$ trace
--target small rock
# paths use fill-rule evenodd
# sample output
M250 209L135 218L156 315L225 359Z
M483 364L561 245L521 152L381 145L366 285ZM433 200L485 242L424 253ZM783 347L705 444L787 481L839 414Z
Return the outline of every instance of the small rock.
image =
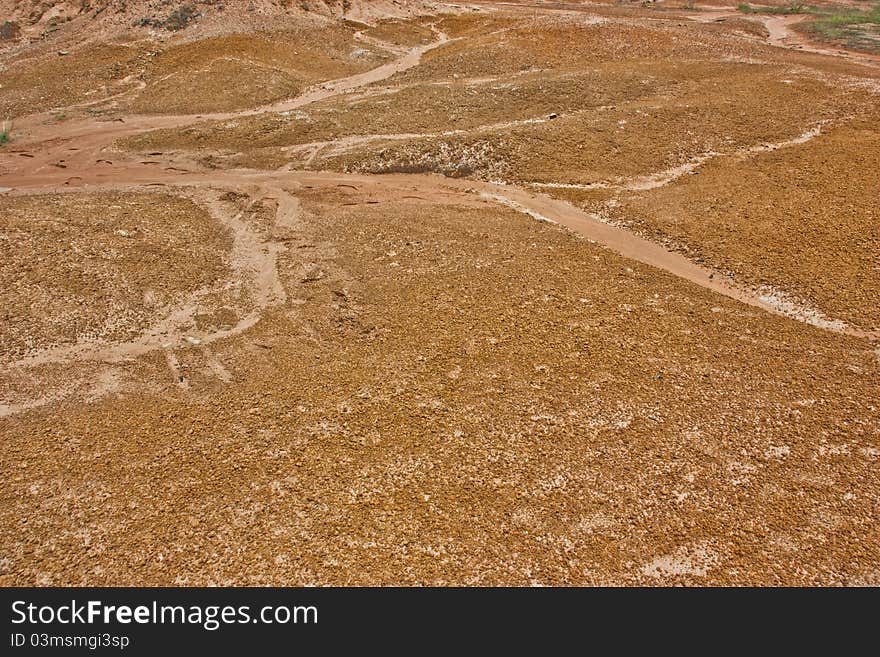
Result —
M558 118L559 115L556 113L551 113L548 115L548 119L550 119L550 120Z
M202 344L202 340L198 338L191 336L186 336L185 339L188 342L193 345L198 345Z
M69 55L69 51L61 50L59 50L57 54L60 56L65 56Z

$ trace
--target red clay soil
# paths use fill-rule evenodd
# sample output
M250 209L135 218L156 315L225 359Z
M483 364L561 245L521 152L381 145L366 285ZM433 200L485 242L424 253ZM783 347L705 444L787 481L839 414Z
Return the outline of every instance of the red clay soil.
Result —
M855 54L804 52L746 22L716 22L709 11L565 4L426 13L422 4L391 10L355 3L342 21L335 11L211 9L179 32L133 24L127 10L74 16L45 36L52 16L22 18L22 35L4 50L0 103L15 119L0 152L0 283L5 316L0 329L0 583L8 585L386 585L876 585L880 580L880 538L876 530L880 448L876 159L878 70L874 60Z

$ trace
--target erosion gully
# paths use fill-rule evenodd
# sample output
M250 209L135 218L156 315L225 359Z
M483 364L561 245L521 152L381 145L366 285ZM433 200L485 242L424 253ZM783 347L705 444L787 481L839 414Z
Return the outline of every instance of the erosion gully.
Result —
M278 208L276 222L291 222L297 200L284 190L285 185L335 186L345 184L364 190L407 188L429 198L448 199L450 194L478 194L486 199L558 225L622 255L664 271L737 301L836 333L877 341L880 335L821 317L818 313L787 303L780 303L756 290L737 285L733 280L623 228L604 223L600 218L563 201L509 184L447 178L437 175L413 174L354 174L289 170L271 171L238 169L219 171L186 171L172 165L160 152L151 156L151 160L107 159L106 149L117 139L156 129L180 127L201 120L228 120L264 113L290 110L353 91L418 65L423 54L450 41L448 37L435 29L436 41L406 50L398 59L366 72L316 85L295 98L271 105L237 112L191 115L131 116L108 122L91 118L47 126L48 114L33 115L18 124L27 136L8 151L6 163L12 172L0 177L0 189L10 194L31 194L108 189L124 190L155 186L257 190L256 197L274 199ZM117 355L99 351L92 354L57 353L39 355L37 361L89 357L105 358ZM158 347L149 336L139 341L120 346L128 356ZM789 35L780 33L791 23L774 23L770 41L784 46ZM264 276L266 302L278 295L278 285L269 272ZM239 325L215 338L243 331L258 320L258 316L248 317ZM235 217L223 217L217 207L210 210L223 224L234 225ZM249 263L270 272L264 263ZM239 236L247 243L248 235Z

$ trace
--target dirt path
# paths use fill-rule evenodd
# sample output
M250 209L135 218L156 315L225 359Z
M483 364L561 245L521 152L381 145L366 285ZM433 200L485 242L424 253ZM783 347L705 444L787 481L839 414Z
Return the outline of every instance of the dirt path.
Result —
M812 53L846 58L857 62L876 65L880 63L880 55L843 49L832 46L820 46L792 28L809 17L805 14L771 15L753 14L746 14L731 7L712 5L702 5L692 9L674 8L683 17L700 23L710 23L730 18L750 18L763 24L768 31L767 42L772 45ZM511 2L488 2L484 0L475 0L467 4L489 11L502 7L506 10L574 12L579 13L591 11L591 3L544 2L540 4Z
M267 113L288 111L347 93L389 78L396 74L417 66L424 54L453 40L444 33L432 27L437 39L431 43L410 48L400 57L388 63L371 70L340 79L323 82L308 88L298 96L267 105L233 112L169 115L134 115L104 123L112 126L97 130L96 126L103 123L94 119L66 122L59 124L54 121L51 113L41 113L16 120L16 131L24 137L17 140L17 146L55 140L74 139L82 140L97 134L103 146L109 143L104 137L114 134L113 139L155 129L174 128L205 120L232 120ZM89 144L78 144L80 149Z
M189 191L197 202L208 210L218 224L229 231L233 240L229 261L231 272L230 280L222 283L227 285L240 284L247 290L254 308L245 314L234 326L213 332L193 334L182 331L179 327L191 325L201 298L217 291L214 287L196 290L132 341L108 344L90 342L47 349L15 362L13 368L38 366L57 362L91 360L107 362L117 362L144 354L158 348L176 348L186 339L192 344L208 344L219 339L238 335L256 324L267 307L284 303L286 294L277 273L276 258L282 247L277 243L267 243L242 220L241 213L235 213L214 193L200 186ZM259 191L254 197L254 203L272 199L276 205L275 226L288 226L295 224L298 204L295 198L281 188L270 184L264 184L257 187ZM123 183L116 185L102 185L100 189L108 191L136 191L138 186ZM237 189L231 180L218 181L225 189Z
M745 17L762 23L768 32L767 43L773 46L818 54L845 58L856 62L875 66L880 64L880 56L869 53L847 50L830 46L820 46L792 28L809 17L805 14L774 15L752 14L747 14L726 8L709 8L713 10L686 14L685 17L696 22L707 23L717 22L730 18L741 18Z
M717 157L737 157L742 158L806 143L821 134L823 127L830 121L822 121L795 138L777 142L761 144L726 152L709 151L694 157L686 163L647 175L619 179L612 182L601 181L587 184L542 182L528 182L529 186L541 189L575 189L584 190L607 189L622 191L645 191L663 187L696 170L707 162Z
M285 111L356 90L419 64L422 54L449 41L447 36L435 30L439 38L430 44L412 48L396 60L367 72L321 84L292 99L263 108L214 115L136 116L113 122L90 120L49 125L39 124L40 117L30 118L30 134L7 151L0 186L11 188L15 194L35 194L62 190L133 189L141 185L183 186L189 188L256 189L255 200L272 198L277 205L276 224L295 222L297 201L283 187L292 184L330 185L351 184L364 188L401 185L429 198L448 198L451 191L458 194L475 193L539 219L557 223L624 256L665 271L730 298L834 332L874 340L879 336L853 328L763 291L743 288L682 256L626 230L604 223L599 217L584 212L567 203L514 186L413 174L374 176L323 172L283 171L273 172L241 170L194 172L179 169L162 153L155 153L147 160L109 159L108 149L116 139L154 129L185 125L199 119L233 119L269 111ZM251 281L258 308L229 330L200 338L204 343L244 331L258 320L260 310L285 299L273 265L279 245L262 248L236 216L230 216L216 199L206 203L216 218L236 235L233 257L238 275ZM192 311L192 304L185 304L139 339L107 350L69 347L35 356L34 362L84 358L112 359L132 356L181 338L173 330L181 317ZM681 171L644 180L646 185L657 186Z
M530 192L514 186L468 182L463 185L478 190L487 197L526 213L539 220L551 221L567 228L626 257L662 270L728 297L772 313L782 315L830 331L871 340L880 338L876 333L864 331L826 317L814 309L795 303L769 291L742 287L711 269L698 265L680 254L667 250L663 246L634 234L628 230L604 223L597 215L587 213L566 202Z
M629 258L662 270L723 295L772 313L783 315L826 330L876 341L878 336L827 318L815 311L759 290L740 287L733 281L653 242L624 229L604 223L598 216L587 213L566 202L513 186L419 174L360 175L323 172L287 171L283 172L237 171L190 173L174 171L152 172L134 164L131 169L105 174L106 180L84 179L75 188L123 190L127 184L118 182L122 177L132 188L146 184L191 187L213 186L225 189L257 188L257 198L272 198L279 204L275 223L282 225L295 221L296 199L283 189L283 185L306 185L314 187L329 187L341 184L353 185L363 191L374 190L378 192L392 188L414 190L425 198L448 203L450 190L462 194L473 193L528 214L536 219L555 223ZM275 252L263 256L236 219L224 216L215 201L208 206L220 221L231 228L242 253L236 260L248 264L240 272L247 277L247 267L259 271L257 289L261 308L284 299L274 269ZM233 329L206 337L207 341L241 332L256 322L257 316L249 316ZM141 341L130 349L152 348L173 336L159 330L155 339ZM37 185L20 187L19 193L37 193L62 189ZM95 357L106 358L134 353L124 349L118 354L96 353ZM55 355L63 357L70 354L65 352Z

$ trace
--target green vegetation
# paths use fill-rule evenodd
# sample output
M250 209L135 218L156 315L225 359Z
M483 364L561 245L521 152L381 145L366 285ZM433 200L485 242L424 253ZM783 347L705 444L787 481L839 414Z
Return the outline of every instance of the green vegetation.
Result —
M854 7L816 7L798 3L783 7L769 7L740 4L737 9L743 13L758 14L809 14L812 18L797 28L810 33L817 38L840 43L846 47L876 52L880 50L880 2L869 9Z
M793 3L786 7L754 6L747 4L741 4L736 8L743 13L764 14L781 14L785 15L792 14L799 14L810 13L813 8L804 5L800 3Z
M826 23L830 25L842 26L864 24L872 24L876 25L880 24L880 4L878 4L868 10L862 10L855 8L814 9L810 12L817 16L816 22Z
M0 146L7 144L11 139L11 135L12 125L10 121L5 120L0 127Z
M0 25L0 39L6 40L18 38L17 37L20 31L17 23L7 21L3 21L2 25Z
M738 11L745 13L760 14L810 14L816 17L816 22L823 22L839 26L861 24L880 24L880 3L867 10L855 7L821 7L811 6L800 3L793 3L785 7L755 6L743 3L737 6Z
M171 13L164 23L164 27L169 30L174 31L180 30L184 28L195 18L196 10L192 5L184 5Z
M182 6L175 10L163 20L159 20L148 16L143 17L136 21L135 25L139 27L152 27L163 28L172 31L177 31L183 29L198 17L198 12L194 6L188 4Z
M841 9L830 12L818 13L816 19L804 26L805 30L810 32L820 39L838 42L850 48L874 52L880 51L880 4L876 4L872 9L865 11L860 11L856 9Z

